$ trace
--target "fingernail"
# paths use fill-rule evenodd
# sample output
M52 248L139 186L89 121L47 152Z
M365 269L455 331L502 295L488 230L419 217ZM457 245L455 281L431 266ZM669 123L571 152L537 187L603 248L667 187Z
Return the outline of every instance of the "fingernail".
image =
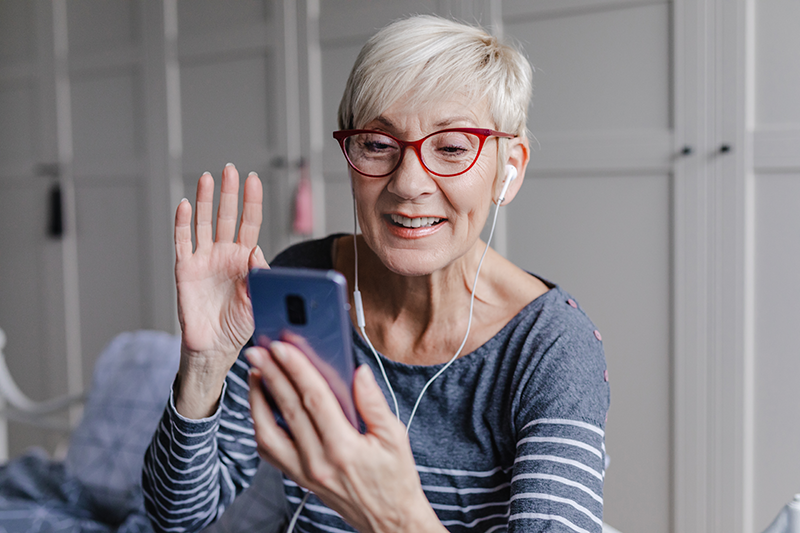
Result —
M188 202L188 199L184 197L184 199L183 197L179 203Z
M230 162L225 165L227 167L233 167L234 165L234 164Z
M263 362L263 356L259 353L258 349L252 347L245 350L245 355L252 366L257 367L262 366Z
M270 342L269 348L275 357L280 360L285 360L287 355L285 350L281 343L276 341Z
M377 388L377 383L374 378L374 375L371 368L367 364L363 364L359 366L359 371L360 373L359 378L363 384L366 384L374 388ZM361 370L362 367L365 370Z
M252 254L254 257L258 257L263 254L262 250L261 250L259 245L257 245L254 249Z
M209 175L210 177L211 173L209 171L205 171L202 175L203 176Z
M258 175L255 171L251 171L248 175L248 177L258 177Z

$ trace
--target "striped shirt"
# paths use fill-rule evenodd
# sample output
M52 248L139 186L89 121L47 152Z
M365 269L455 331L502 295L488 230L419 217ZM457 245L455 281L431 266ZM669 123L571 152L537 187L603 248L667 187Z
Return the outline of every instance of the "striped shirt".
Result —
M451 532L602 532L604 461L604 423L609 404L609 390L601 337L579 306L559 287L550 285L550 290L530 303L497 334L474 352L460 357L427 389L408 435L424 493L444 526ZM171 399L145 457L143 480L146 506L156 531L183 532L196 531L214 521L251 481L259 464L249 410L246 360L240 355L227 377L218 412L204 420L188 420L177 413ZM381 358L397 397L402 421L406 421L423 386L443 365L423 366L408 365ZM300 516L296 531L334 533L354 531L338 514L311 495ZM331 268L331 237L294 246L277 257L273 265ZM276 516L276 525L296 508L305 492L292 481L283 477L285 501L264 503ZM368 364L378 377L381 373L367 345L353 327L354 352L357 364ZM388 389L379 376L378 381L388 399Z

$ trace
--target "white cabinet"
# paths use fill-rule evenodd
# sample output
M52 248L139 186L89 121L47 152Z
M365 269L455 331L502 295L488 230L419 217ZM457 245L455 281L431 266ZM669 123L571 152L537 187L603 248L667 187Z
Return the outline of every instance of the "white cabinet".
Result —
M531 165L520 193L508 209L507 256L517 264L554 281L574 296L602 333L611 387L611 405L606 428L606 448L611 460L606 476L604 520L621 531L671 532L671 334L673 168L672 9L670 2L602 1L504 2L503 16L506 33L523 44L536 70L529 128L535 137Z
M197 177L208 169L218 178L226 161L236 162L243 177L253 169L262 177L267 195L265 224L260 244L268 256L289 243L291 182L298 175L295 166L272 164L278 160L298 162L299 133L288 143L286 131L301 129L298 106L287 109L287 81L298 75L286 70L285 40L296 40L297 22L286 9L296 3L258 0L229 3L221 0L193 2L134 0L108 2L101 0L10 0L0 3L0 25L3 37L0 55L0 212L0 325L8 335L6 355L13 374L25 392L37 400L88 388L95 359L108 341L121 331L145 328L176 330L172 234L173 210L182 196L193 197ZM16 455L29 445L40 444L52 449L60 437L12 422L10 429L10 453ZM48 237L50 188L58 184L62 192L63 236Z

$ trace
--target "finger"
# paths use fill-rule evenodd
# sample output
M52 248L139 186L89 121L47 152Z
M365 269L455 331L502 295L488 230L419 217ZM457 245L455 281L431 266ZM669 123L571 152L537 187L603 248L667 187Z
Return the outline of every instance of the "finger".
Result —
M273 342L270 346L270 352L274 357L276 362L282 369L286 377L291 383L307 413L309 419L323 444L338 442L347 437L355 430L346 417L330 385L323 377L319 370L310 362L308 357L295 346L286 342ZM329 378L334 384L336 379L341 380L344 390L339 391L345 394L350 393L343 381L333 370ZM313 354L312 356L321 361L319 357Z
M348 420L354 428L358 428L357 415L356 409L352 397L352 379L344 379L340 372L334 365L319 356L307 341L302 337L289 331L282 332L281 340L287 342L301 351L321 375L327 383L340 405L343 412Z
M310 417L311 412L317 409L317 401L304 400L281 367L276 364L277 354L286 350L282 343L272 342L266 351L248 350L248 357L254 367L260 370L265 384L288 426L304 460L304 464L308 465L312 460L316 462L324 455L317 431ZM314 396L305 390L305 398Z
M250 248L257 245L259 235L262 222L262 218L263 190L261 182L258 176L255 172L251 172L248 176L245 182L243 200L243 206L238 238L238 242Z
M367 433L372 434L384 441L395 442L398 437L398 433L404 433L404 428L392 411L375 379L373 371L364 363L356 371L354 379L354 394L356 407L366 426Z
M264 395L262 388L262 374L258 369L252 368L249 377L249 398L251 410L251 416L254 422L255 437L257 442L260 455L272 465L292 476L296 476L298 472L302 472L299 456L295 444L285 431L277 423Z
M217 215L216 236L216 242L233 242L238 212L238 201L239 179L238 171L232 163L228 163L224 169L222 174L220 198Z
M265 258L260 246L256 246L251 252L248 263L248 267L251 271L254 268L270 268Z
M191 223L192 209L191 204L185 197L179 204L176 210L174 236L177 262L191 256L193 250L191 236Z
M198 251L209 249L212 243L212 222L214 187L214 182L213 178L209 172L205 172L198 181L196 198L195 231Z

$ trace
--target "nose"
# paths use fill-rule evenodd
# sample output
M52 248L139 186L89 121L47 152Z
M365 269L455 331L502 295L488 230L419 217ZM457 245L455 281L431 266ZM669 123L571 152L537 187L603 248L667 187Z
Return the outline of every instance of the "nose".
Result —
M406 146L403 159L398 167L391 176L388 186L388 191L401 198L409 200L427 194L431 194L437 190L437 184L433 176L425 168L422 164L419 153L411 146Z

